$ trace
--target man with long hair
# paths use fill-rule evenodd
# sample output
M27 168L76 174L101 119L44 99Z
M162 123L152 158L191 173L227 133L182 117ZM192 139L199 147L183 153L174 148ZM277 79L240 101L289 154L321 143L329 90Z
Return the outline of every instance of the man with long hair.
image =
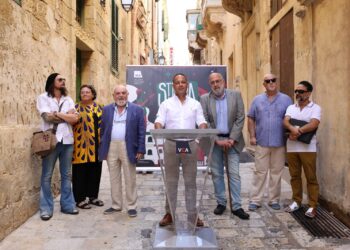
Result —
M57 125L56 134L57 144L55 149L48 155L43 157L42 164L41 186L40 193L40 216L42 220L48 220L52 217L54 207L53 198L51 190L51 181L56 161L59 159L59 163L61 178L61 199L60 197L61 212L67 214L78 214L79 212L76 208L71 186L70 173L71 169L73 146L73 135L72 126L78 121L79 115L75 112L73 100L67 95L67 90L65 86L66 79L58 73L52 73L47 79L45 88L45 92L40 95L37 99L37 108L42 119L41 128L44 131L53 128L56 123Z

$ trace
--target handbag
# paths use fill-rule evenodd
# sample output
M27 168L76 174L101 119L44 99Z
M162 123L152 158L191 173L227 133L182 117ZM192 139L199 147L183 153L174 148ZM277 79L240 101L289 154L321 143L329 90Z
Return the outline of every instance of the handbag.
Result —
M315 130L305 133L301 134L297 139L297 140L306 144L310 144L311 141L317 130L316 128ZM289 121L291 125L301 127L307 124L308 122L301 120L299 120L291 118Z
M56 136L56 132L58 125L59 124L54 124L53 128L45 131L41 131L35 132L33 134L33 138L31 147L32 149L32 153L42 157L44 157L50 154L56 148L57 140ZM58 112L60 112L64 102L60 105Z
M32 152L37 155L43 157L44 157L50 154L56 147L57 142L56 135L57 124L55 124L56 128L51 129L44 131L33 132L32 148Z

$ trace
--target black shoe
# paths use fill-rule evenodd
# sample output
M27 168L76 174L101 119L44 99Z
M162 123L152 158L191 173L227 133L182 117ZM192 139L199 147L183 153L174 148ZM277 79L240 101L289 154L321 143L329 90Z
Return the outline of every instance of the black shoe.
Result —
M113 213L123 211L120 209L115 209L111 207L107 209L103 212L105 215L112 214Z
M216 208L214 210L214 214L218 215L222 215L225 210L226 210L226 206L219 204L218 204Z
M131 209L127 211L129 217L136 217L137 215L137 211L135 209Z
M232 214L236 215L238 217L243 220L248 220L250 216L241 208L238 209L234 211L232 211Z
M52 216L47 214L44 214L39 217L44 221L47 221L51 219Z
M75 215L79 214L79 210L75 208L73 210L69 211L68 211L61 209L61 212L65 214Z

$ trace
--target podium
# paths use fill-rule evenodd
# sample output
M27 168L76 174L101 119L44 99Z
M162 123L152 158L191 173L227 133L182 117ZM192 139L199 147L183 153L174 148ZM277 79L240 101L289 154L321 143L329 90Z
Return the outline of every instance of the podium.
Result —
M200 249L204 250L218 249L215 232L204 222L204 227L197 225L202 205L203 196L208 174L208 162L210 162L215 139L219 131L215 129L158 129L150 131L155 143L164 184L166 199L166 209L171 215L173 224L161 227L157 224L153 246L153 249ZM198 165L206 166L204 181L200 183L197 179L197 169Z

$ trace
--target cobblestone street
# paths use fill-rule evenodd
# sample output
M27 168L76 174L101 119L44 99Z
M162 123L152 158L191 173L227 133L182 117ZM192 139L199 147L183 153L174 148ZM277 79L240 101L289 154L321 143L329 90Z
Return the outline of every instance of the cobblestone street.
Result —
M55 199L55 211L52 219L47 222L41 221L38 212L0 243L0 249L12 250L31 249L38 250L42 249L49 250L89 249L93 250L108 249L152 249L154 234L157 223L162 218L164 210L164 190L160 172L154 172L150 174L138 174L137 177L139 198L138 203L138 217L129 219L125 210L120 213L104 216L103 211L110 206L110 200L109 177L106 164L104 165L101 183L100 197L106 204L102 207L94 207L89 210L80 210L79 216L66 215L59 212L59 199ZM228 208L222 216L215 216L212 212L217 205L212 193L212 181L208 179L204 195L201 216L204 220L205 225L214 228L220 249L350 249L350 241L335 239L319 239L311 237L291 216L282 210L275 211L268 207L266 203L256 212L250 212L251 219L246 222L230 215ZM249 189L254 163L242 163L240 167L242 182L243 209L247 210ZM291 195L290 186L283 180L282 189L282 205L287 204ZM204 175L203 171L198 171L199 184L203 182Z

